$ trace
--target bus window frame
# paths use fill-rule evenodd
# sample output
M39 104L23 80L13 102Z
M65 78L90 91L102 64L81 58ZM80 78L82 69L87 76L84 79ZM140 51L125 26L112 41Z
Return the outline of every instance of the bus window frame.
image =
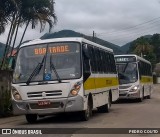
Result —
M31 45L28 44L28 45L23 46L19 48L18 53L16 59L14 71L15 71L17 60L17 58L21 49L26 48L31 46L35 46L38 45L36 46L44 44L44 45L47 44L45 45L49 44L48 45L52 43L78 43L80 47L80 54L79 52L80 56L80 77L76 78L62 79L63 80L70 80L81 79L83 76L83 69L82 71L83 67L83 63L82 52L82 42L76 41L60 41L56 42L50 42L38 43ZM12 78L12 83L15 84L21 84L26 82L14 82ZM41 82L44 82L43 78L42 80L36 81L31 81L34 82L39 82L37 83ZM49 80L49 82L52 82L57 80Z

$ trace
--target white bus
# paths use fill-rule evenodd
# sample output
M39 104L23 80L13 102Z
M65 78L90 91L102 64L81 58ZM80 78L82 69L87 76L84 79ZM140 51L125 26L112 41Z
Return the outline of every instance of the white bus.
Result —
M37 40L31 41L22 45L21 45L17 58L13 76L12 93L12 100L13 110L14 114L23 114L26 116L26 120L30 123L36 122L38 116L69 112L79 112L79 114L83 120L88 120L92 114L92 109L98 108L98 111L103 112L108 112L110 108L112 101L116 101L119 97L118 82L118 74L116 71L116 67L114 57L113 50L97 44L82 38L56 38L58 39Z
M123 98L127 99L138 99L138 101L142 102L144 98L146 98L150 99L153 88L153 84L152 69L151 63L145 59L133 54L127 54L125 55L117 55L115 56L116 64L119 75L119 81L120 85L119 87L120 97L118 98L123 99Z

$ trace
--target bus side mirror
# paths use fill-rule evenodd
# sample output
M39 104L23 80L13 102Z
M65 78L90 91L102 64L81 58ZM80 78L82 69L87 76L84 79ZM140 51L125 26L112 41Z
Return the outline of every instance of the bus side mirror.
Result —
M88 59L84 59L83 64L83 70L84 78L84 82L88 79L91 74L90 67L90 60Z

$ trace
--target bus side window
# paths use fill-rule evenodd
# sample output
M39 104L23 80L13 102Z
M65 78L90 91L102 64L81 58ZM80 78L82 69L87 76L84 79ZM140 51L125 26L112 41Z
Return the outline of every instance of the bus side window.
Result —
M106 68L106 73L109 73L110 71L109 56L107 55L110 53L106 53L105 56Z
M105 54L106 54L104 50L102 53L102 59L103 63L102 61L103 65L103 72L106 73L107 73L107 69L106 58Z
M88 46L88 50L90 58L90 62L92 74L93 73L97 72L96 71L96 66L95 61L94 50L92 46Z
M139 75L140 80L141 79L142 73L142 66L141 62L138 62Z
M98 57L99 67L99 73L103 74L101 73L105 72L103 70L104 63L103 65L102 59L102 57L101 53L102 55L102 50L100 49L98 49L98 55L97 53Z
M115 75L117 72L116 71L116 67L115 63L114 56L113 54L110 54L112 66L112 71Z
M86 81L91 74L90 69L90 61L88 51L87 45L86 47L86 44L84 48L84 44L83 46L82 50L83 49L82 53L83 57L83 69L84 83Z
M109 52L108 55L108 63L109 73L112 73L112 67L111 56Z

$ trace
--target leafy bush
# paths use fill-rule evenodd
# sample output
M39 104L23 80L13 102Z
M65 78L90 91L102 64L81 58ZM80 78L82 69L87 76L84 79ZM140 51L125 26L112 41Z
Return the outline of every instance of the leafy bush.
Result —
M1 86L1 91L3 92L0 92L0 116L6 116L11 115L11 110L9 109L11 105L11 95L10 90L4 90L4 88L5 87Z

